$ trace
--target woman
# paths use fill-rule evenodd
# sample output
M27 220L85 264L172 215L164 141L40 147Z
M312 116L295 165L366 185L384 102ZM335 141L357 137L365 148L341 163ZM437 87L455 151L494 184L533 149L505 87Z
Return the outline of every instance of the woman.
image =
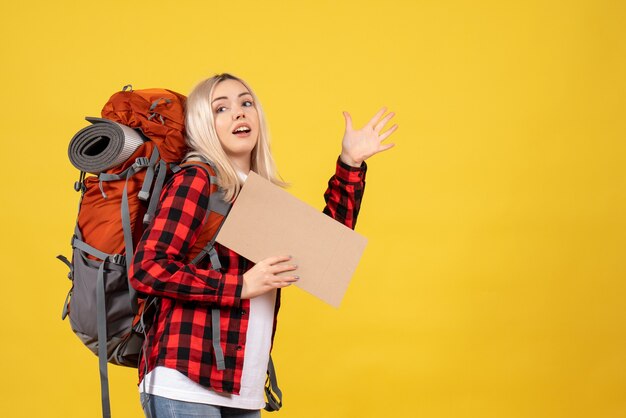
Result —
M176 173L165 187L154 220L146 230L137 248L130 271L130 283L142 294L159 297L160 303L144 347L146 367L140 367L140 391L145 414L150 417L212 416L260 417L260 410L264 405L264 384L280 299L280 289L297 282L296 267L287 255L275 255L254 265L230 250L216 244L222 270L213 270L208 262L191 265L189 255L207 225L207 204L212 188L205 169L191 165ZM278 180L270 151L265 119L259 102L253 91L243 80L228 74L220 74L199 83L187 98L186 127L190 150L187 160L207 159L215 164L219 185L223 190L227 201L234 201L250 169L279 186L284 184ZM354 228L363 192L366 166L363 160L394 145L380 143L395 131L396 125L385 132L380 132L393 115L382 108L362 130L353 130L349 113L344 113L346 125L341 154L325 195L326 202L325 213L348 226ZM219 309L219 341L217 349L213 349L211 309ZM216 352L223 350L224 364L216 363Z

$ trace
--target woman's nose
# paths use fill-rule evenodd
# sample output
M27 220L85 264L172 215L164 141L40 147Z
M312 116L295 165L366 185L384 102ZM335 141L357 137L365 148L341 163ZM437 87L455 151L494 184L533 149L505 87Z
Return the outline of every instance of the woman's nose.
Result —
M233 109L233 119L237 119L245 117L244 110L243 112L243 107L239 106Z

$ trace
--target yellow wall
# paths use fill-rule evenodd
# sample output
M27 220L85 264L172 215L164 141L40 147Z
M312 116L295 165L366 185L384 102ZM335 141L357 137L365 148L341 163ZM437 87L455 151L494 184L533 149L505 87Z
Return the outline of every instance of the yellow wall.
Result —
M619 1L276 1L111 1L92 3L62 0L3 4L0 20L2 145L1 182L3 300L0 304L0 415L10 417L94 417L99 415L99 388L96 358L82 346L59 315L69 283L64 266L53 258L59 253L68 254L78 196L71 188L78 175L66 158L67 144L87 115L97 115L110 94L131 82L135 88L167 87L187 94L197 80L225 70L247 78L262 100L270 122L278 165L295 195L321 208L323 189L339 152L343 126L342 110L349 110L360 126L383 104L398 112L397 148L371 160L366 194L357 229L369 238L369 245L340 310L332 309L295 288L286 290L275 353L286 404L279 417L461 417L554 418L626 416L626 144L626 3ZM111 369L112 405L115 417L140 417L134 369Z

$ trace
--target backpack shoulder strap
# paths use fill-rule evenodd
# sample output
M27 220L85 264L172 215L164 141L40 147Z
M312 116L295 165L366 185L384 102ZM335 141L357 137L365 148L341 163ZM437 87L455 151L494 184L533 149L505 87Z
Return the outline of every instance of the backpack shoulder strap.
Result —
M267 376L265 390L267 401L264 409L267 411L278 411L282 406L282 392L278 385L275 368L270 354L267 372ZM212 337L218 370L222 370L226 367L223 362L223 353L219 344L220 339L219 326L219 309L213 309L211 314L212 320L213 335ZM217 253L214 247L215 239L223 223L223 219L222 222L218 227L214 236L203 249L192 261L194 265L208 254L213 268L218 269L221 267ZM211 194L209 201L209 210L206 215L211 211L217 212L223 215L225 219L232 204L225 201L223 197L223 193L218 187L217 192ZM188 161L181 164L179 168L184 168L190 166L196 166L200 167L206 171L209 177L211 185L217 185L216 169L213 163L207 160L201 161Z
M192 166L196 166L206 171L210 182L210 187L215 185L215 191L210 194L205 223L211 212L216 212L223 217L215 232L204 247L190 263L197 264L208 254L212 268L216 270L221 269L221 264L215 246L215 240L232 205L225 201L222 190L217 185L217 178L215 166L207 160L204 161L188 161L181 164L181 168ZM214 307L211 311L212 329L212 341L216 362L216 366L218 370L225 370L225 361L223 351L220 344L221 333L220 330L220 309Z
M223 192L217 184L217 171L214 164L208 160L198 161L192 161L184 161L179 167L183 169L187 167L194 166L202 168L206 173L209 178L210 184L211 186L215 186L216 190L209 197L209 210L217 213L225 217L226 217L232 205L225 201ZM216 233L220 231L221 224Z

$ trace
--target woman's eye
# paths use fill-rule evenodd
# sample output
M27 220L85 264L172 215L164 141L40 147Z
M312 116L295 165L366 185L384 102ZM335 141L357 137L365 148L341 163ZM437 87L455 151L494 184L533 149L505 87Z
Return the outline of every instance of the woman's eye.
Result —
M222 106L221 106L217 108L216 109L216 113L220 113L226 110L226 107Z
M243 106L249 107L253 106L253 105L252 101L247 100L243 102Z

